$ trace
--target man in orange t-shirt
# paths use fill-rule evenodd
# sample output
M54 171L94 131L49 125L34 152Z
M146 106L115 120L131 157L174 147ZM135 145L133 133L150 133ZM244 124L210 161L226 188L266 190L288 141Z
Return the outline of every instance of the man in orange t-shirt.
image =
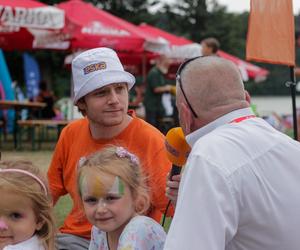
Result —
M88 155L110 144L123 146L140 158L144 172L148 178L149 189L151 197L151 208L148 212L149 216L159 221L167 205L167 200L165 196L166 178L171 166L165 154L164 147L164 136L154 127L132 114L128 113L128 90L135 84L135 77L125 71L117 55L113 50L106 48L96 48L82 53L72 61L72 71L74 83L74 103L86 117L73 122L63 129L55 150L48 173L49 184L53 198L55 204L60 197L69 193L73 201L73 208L65 220L57 237L57 249L88 249L91 226L86 219L76 185L77 167L80 158Z

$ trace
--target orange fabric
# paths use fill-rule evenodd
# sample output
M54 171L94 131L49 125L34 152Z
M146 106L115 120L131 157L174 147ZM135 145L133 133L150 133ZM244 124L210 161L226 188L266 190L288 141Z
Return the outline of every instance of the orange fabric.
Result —
M251 0L251 5L249 19L246 52L246 59L275 64L282 64L291 66L295 66L295 48L294 25L294 20L292 4L292 0Z
M69 193L73 201L73 209L65 220L63 225L60 229L60 232L78 235L86 238L90 238L90 234L91 226L86 219L82 208L80 198L77 192L76 181L76 173L77 163L80 158L98 150L109 144L124 146L130 151L136 154L140 159L145 173L149 178L148 178L151 195L151 210L149 216L159 222L168 202L165 193L167 174L171 167L171 163L167 159L164 147L165 137L156 129L141 119L134 117L129 126L116 137L109 140L94 140L90 134L88 121L86 118L79 120L73 122L64 128L62 132L56 147L48 173L49 185L55 202L63 195Z

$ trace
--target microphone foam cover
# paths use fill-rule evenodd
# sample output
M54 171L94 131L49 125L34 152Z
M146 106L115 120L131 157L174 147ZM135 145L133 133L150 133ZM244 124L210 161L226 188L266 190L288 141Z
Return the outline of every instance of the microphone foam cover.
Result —
M187 143L185 139L185 137L181 127L177 127L170 129L166 135L165 148L166 146L166 153L168 158L172 163L173 164L177 166L183 166L185 163L187 159L189 153L191 149L189 145Z

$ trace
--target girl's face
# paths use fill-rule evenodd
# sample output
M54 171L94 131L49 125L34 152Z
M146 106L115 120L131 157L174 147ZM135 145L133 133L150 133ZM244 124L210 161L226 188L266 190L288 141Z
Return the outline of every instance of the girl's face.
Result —
M41 229L43 223L41 222L38 223L35 214L33 210L33 205L31 200L23 195L17 193L6 189L0 188L0 250L2 250L5 246L10 245L14 245L29 239L35 234L35 231Z
M94 174L95 175L88 175L82 180L80 189L82 194L82 199L86 215L91 224L95 225L98 228L103 231L120 235L123 229L131 218L135 215L135 204L130 190L128 186L121 178L106 174L101 174L101 177Z

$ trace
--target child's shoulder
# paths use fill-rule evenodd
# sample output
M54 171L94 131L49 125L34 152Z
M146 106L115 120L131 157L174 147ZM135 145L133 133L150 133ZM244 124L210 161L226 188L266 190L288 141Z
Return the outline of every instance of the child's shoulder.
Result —
M153 219L149 217L141 215L140 215L133 217L130 221L125 228L130 227L142 229L140 228L148 228L148 227L152 228L152 227L156 228L163 229L162 226Z
M131 219L124 229L120 237L119 242L120 249L125 249L130 246L134 249L162 249L166 236L166 234L162 226L152 219L148 217L144 216L136 216Z
M45 248L42 244L40 240L37 236L34 236L29 239L25 241L18 243L14 245L9 245L5 247L4 246L4 250L21 250L19 249L26 250L45 250Z
M108 249L108 247L106 241L106 233L103 231L102 231L95 226L92 226L91 235L91 240L90 244L89 249Z

